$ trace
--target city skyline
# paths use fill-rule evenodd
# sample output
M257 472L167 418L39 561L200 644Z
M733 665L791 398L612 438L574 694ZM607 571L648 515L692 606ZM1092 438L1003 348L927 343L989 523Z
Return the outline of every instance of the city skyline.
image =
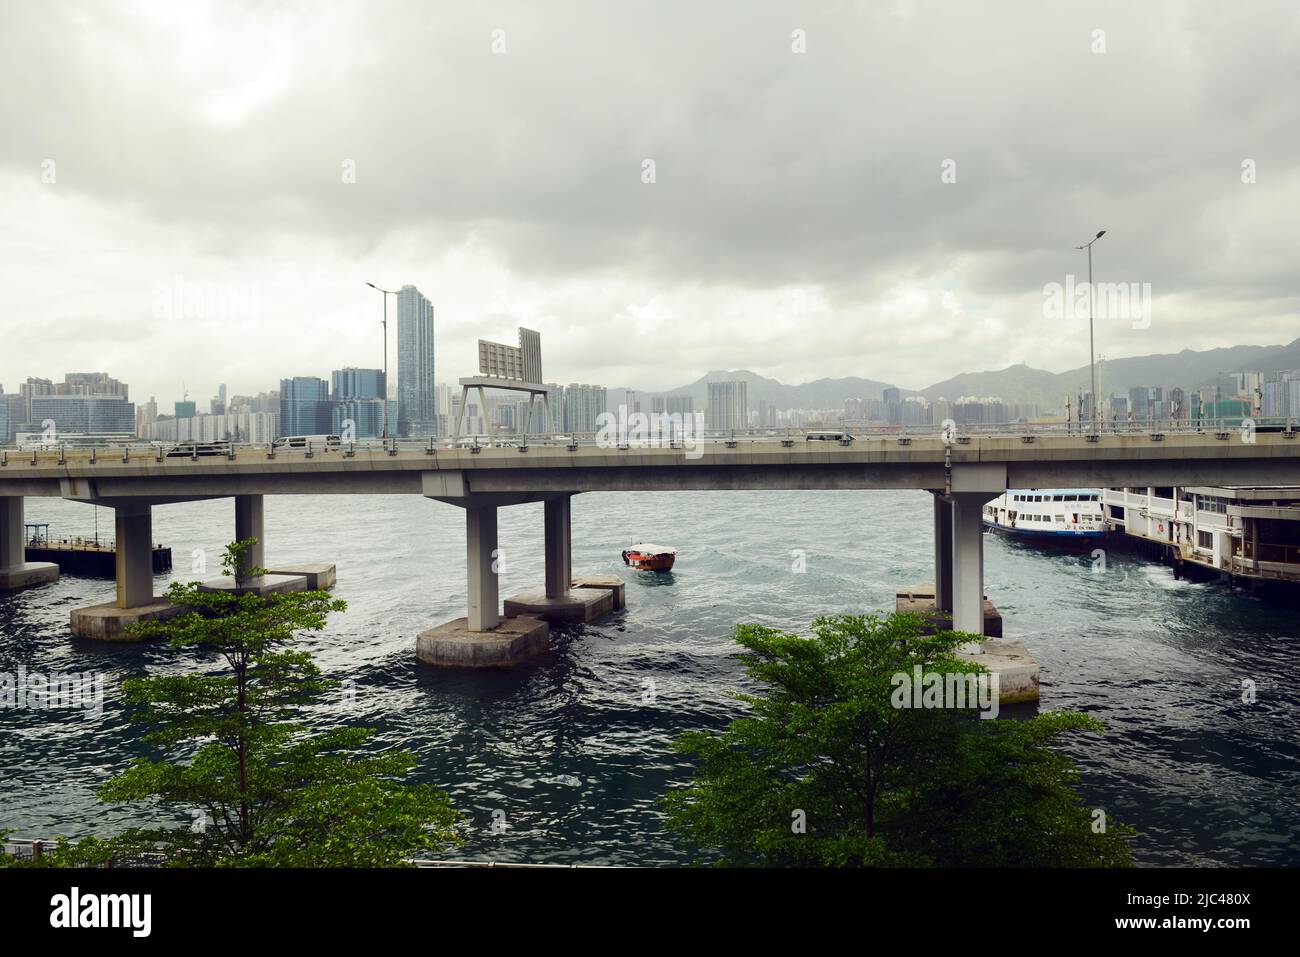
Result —
M231 394L223 382L205 413L196 400L173 400L174 413L160 412L157 397L129 403L129 384L106 373L68 372L61 381L29 376L16 392L0 392L0 446L24 431L40 432L42 422L54 422L60 432L78 434L97 421L91 432L122 437L130 419L140 439L263 442L288 434L344 434L359 439L376 439L383 433L383 370L348 366L324 376L298 376L280 379L280 388L251 395ZM760 394L749 400L748 383L711 372L701 409L712 432L751 428L793 428L829 424L933 426L952 418L959 426L1017 422L1042 425L1091 418L1091 392L1082 387L1057 395L1062 401L1039 402L996 390L951 392L930 397L883 384L877 399L855 379L827 380L782 389L839 388L830 401L776 401ZM1220 371L1212 375L1155 375L1141 385L1103 383L1102 426L1115 428L1165 420L1192 423L1253 415L1271 419L1300 416L1300 367L1282 368L1274 357L1271 370ZM598 416L624 404L629 412L688 413L695 408L690 386L661 391L612 389L602 384L556 383L547 381L555 419L546 426L554 432L595 433ZM526 402L488 386L487 411L473 395L468 406L469 432L517 432L523 429ZM519 329L520 347L480 341L480 361L487 369L500 368L508 381L529 363L540 374L540 344L535 332ZM462 398L442 381L433 388L434 435L450 436ZM397 422L397 399L390 401L389 420ZM534 414L534 428L544 427L540 405Z
M0 358L0 382L17 381L30 355L57 352L68 368L113 368L144 395L167 395L207 374L241 392L285 375L335 368L377 351L378 310L363 280L390 275L437 293L440 364L472 369L476 342L526 325L548 338L554 378L670 389L658 371L745 368L789 382L856 374L916 389L957 367L994 370L1020 362L1055 372L1087 363L1086 324L1044 318L1044 287L1087 274L1077 243L1106 228L1094 252L1098 280L1152 285L1151 322L1099 321L1096 350L1112 358L1238 343L1277 344L1296 323L1300 298L1289 260L1300 155L1288 70L1230 10L1163 4L1083 11L1020 5L1024 17L906 4L875 10L798 11L756 6L742 39L722 11L689 10L689 31L670 15L496 8L496 20L465 12L431 37L419 5L394 5L389 30L358 43L364 8L342 5L306 17L198 4L169 15L144 6L11 11L0 47L10 71L42 98L0 98L0 118L14 133L0 153L0 182L14 231L7 249L6 307L22 318ZM349 91L395 84L420 90L419 120L398 99L345 108L324 132L298 119L352 104ZM961 62L971 49L1031 51L1013 69L918 73L908 62ZM720 70L738 89L765 88L785 121L736 108L704 79ZM808 141L833 160L809 175L788 161ZM1291 7L1270 4L1279 43L1299 22ZM102 124L121 155L107 163L85 126ZM164 91L132 65L144 60L176 74ZM472 85L482 109L461 111L453 75ZM593 70L618 64L601 90L582 81ZM673 49L671 79L645 68ZM1051 88L1025 87L1026 70L1052 76ZM174 25L206 40L176 45ZM164 370L149 361L150 350L174 357ZM300 368L283 369L281 357L299 352ZM792 31L807 35L804 52L792 50ZM1085 87L1111 94L1090 107ZM932 118L918 134L908 117Z

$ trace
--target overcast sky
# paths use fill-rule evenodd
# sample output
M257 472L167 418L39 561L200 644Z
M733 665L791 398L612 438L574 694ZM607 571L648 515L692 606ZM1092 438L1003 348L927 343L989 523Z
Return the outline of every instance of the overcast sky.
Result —
M1045 317L1044 287L1088 268L1076 246L1106 228L1095 249L1097 279L1152 284L1151 322L1100 321L1097 350L1107 357L1289 341L1300 335L1300 3L1201 2L559 3L0 2L0 382L10 392L28 375L60 379L66 371L108 371L169 410L183 387L203 402L224 381L235 394L277 388L279 377L381 364L380 296L362 284L417 285L435 304L439 381L475 373L477 337L512 340L518 324L541 330L546 379L657 389L683 384L714 368L746 368L790 382L855 374L917 389L954 374L1022 363L1054 371L1087 364L1087 323Z

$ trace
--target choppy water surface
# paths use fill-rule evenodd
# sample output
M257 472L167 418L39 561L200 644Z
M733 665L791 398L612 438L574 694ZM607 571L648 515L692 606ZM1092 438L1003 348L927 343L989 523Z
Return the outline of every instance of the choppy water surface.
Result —
M442 673L415 663L415 634L465 612L464 525L460 509L412 496L268 497L267 550L270 563L333 560L349 610L308 642L324 671L356 688L325 705L319 719L376 726L381 742L417 753L421 779L446 788L470 821L464 858L535 862L682 863L690 856L663 828L656 800L689 773L668 742L685 729L721 727L738 709L726 693L741 682L730 633L743 620L802 630L819 613L889 609L899 587L931 578L931 498L916 492L687 493L578 495L573 505L574 571L619 573L627 582L628 609L593 626L554 629L550 653L509 673ZM1300 723L1296 708L1300 671L1294 613L1221 588L1174 581L1167 568L1111 554L1105 573L1093 573L1091 558L1047 553L1000 539L987 539L986 591L1004 615L1006 636L1024 638L1043 665L1043 708L1085 710L1105 722L1107 733L1073 745L1088 803L1138 827L1138 859L1144 864L1300 864ZM66 577L55 584L0 596L0 669L105 673L108 697L104 715L93 720L73 712L0 711L0 825L28 836L105 834L144 818L141 809L102 806L93 790L145 748L114 697L123 678L194 666L196 659L159 644L107 647L68 636L69 610L111 598L112 582ZM214 556L233 533L233 504L226 500L155 508L155 537L174 549L177 576L190 579L193 550ZM502 509L503 596L541 585L541 505ZM670 576L628 572L618 557L623 545L645 539L676 545L680 559ZM50 522L54 533L89 533L95 520L88 505L28 498L28 521ZM1242 704L1242 679L1256 682L1258 703ZM794 549L806 552L806 573L793 574ZM489 830L497 810L505 814L505 832ZM100 511L101 529L111 528L111 513Z

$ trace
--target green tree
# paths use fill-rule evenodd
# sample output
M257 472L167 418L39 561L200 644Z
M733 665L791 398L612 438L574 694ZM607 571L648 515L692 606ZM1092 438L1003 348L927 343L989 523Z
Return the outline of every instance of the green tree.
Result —
M346 603L321 590L260 596L201 590L196 583L173 583L166 597L189 610L170 620L141 623L132 629L141 637L165 637L176 649L193 649L213 657L224 666L213 672L145 678L123 682L124 699L140 709L135 718L151 727L144 738L166 750L165 759L139 759L99 790L106 802L152 801L194 818L188 826L132 830L110 840L87 839L48 855L46 863L93 864L160 853L166 863L206 866L395 866L418 850L435 850L459 842L454 827L458 817L444 793L428 786L403 784L416 759L406 752L364 753L371 730L346 726L311 734L299 718L303 709L338 683L324 678L307 653L293 647L298 633L323 629L328 613L345 611ZM241 584L266 572L247 563L252 539L227 546L222 567Z
M1101 731L1099 722L1077 713L1049 713L1026 721L977 719L973 708L895 708L896 675L966 675L985 670L954 655L959 646L978 637L951 631L928 632L923 618L896 613L887 617L837 616L817 619L808 638L756 625L739 625L734 639L745 649L738 656L758 691L733 695L750 708L720 733L691 732L679 737L675 747L699 761L694 783L666 797L669 825L698 846L715 851L717 863L736 865L841 866L1122 866L1131 862L1128 840L1131 830L1112 821L1100 834L1073 787L1079 775L1071 759L1054 747L1070 733Z

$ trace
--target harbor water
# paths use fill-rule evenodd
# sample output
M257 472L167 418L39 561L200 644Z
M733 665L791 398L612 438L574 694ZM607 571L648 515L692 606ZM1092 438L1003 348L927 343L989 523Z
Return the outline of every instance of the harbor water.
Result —
M348 610L304 641L326 673L344 683L310 717L313 724L351 723L377 728L376 745L415 752L419 779L446 789L465 816L466 844L447 857L502 861L668 865L688 863L694 853L664 828L659 798L690 779L690 767L669 745L684 730L720 728L742 709L727 693L744 684L730 634L739 621L802 630L819 614L891 610L898 589L931 578L931 497L921 492L770 492L596 493L573 499L574 572L618 573L627 583L627 608L594 625L554 627L548 654L511 672L443 672L416 663L415 634L465 613L464 519L460 509L414 496L267 497L267 564L333 561ZM1293 612L1219 586L1177 581L1167 567L1123 555L1062 554L986 536L986 592L1003 615L1005 636L1024 640L1042 665L1042 709L1080 709L1102 720L1106 733L1072 741L1086 802L1137 828L1136 857L1144 865L1300 865L1300 645ZM159 819L154 808L100 804L95 789L139 755L153 753L118 699L122 679L216 666L215 661L162 644L106 645L74 639L67 628L71 609L112 599L112 581L66 576L53 584L0 595L0 671L100 673L106 682L103 713L0 709L0 827L26 837L99 835ZM234 533L230 499L154 508L154 538L173 549L174 570L155 579L160 594L171 578L216 577L221 548ZM542 585L542 506L529 504L500 510L502 597ZM90 506L53 499L27 499L27 522L48 522L54 535L87 534L95 522ZM620 550L645 539L678 548L672 573L635 572L622 566Z

